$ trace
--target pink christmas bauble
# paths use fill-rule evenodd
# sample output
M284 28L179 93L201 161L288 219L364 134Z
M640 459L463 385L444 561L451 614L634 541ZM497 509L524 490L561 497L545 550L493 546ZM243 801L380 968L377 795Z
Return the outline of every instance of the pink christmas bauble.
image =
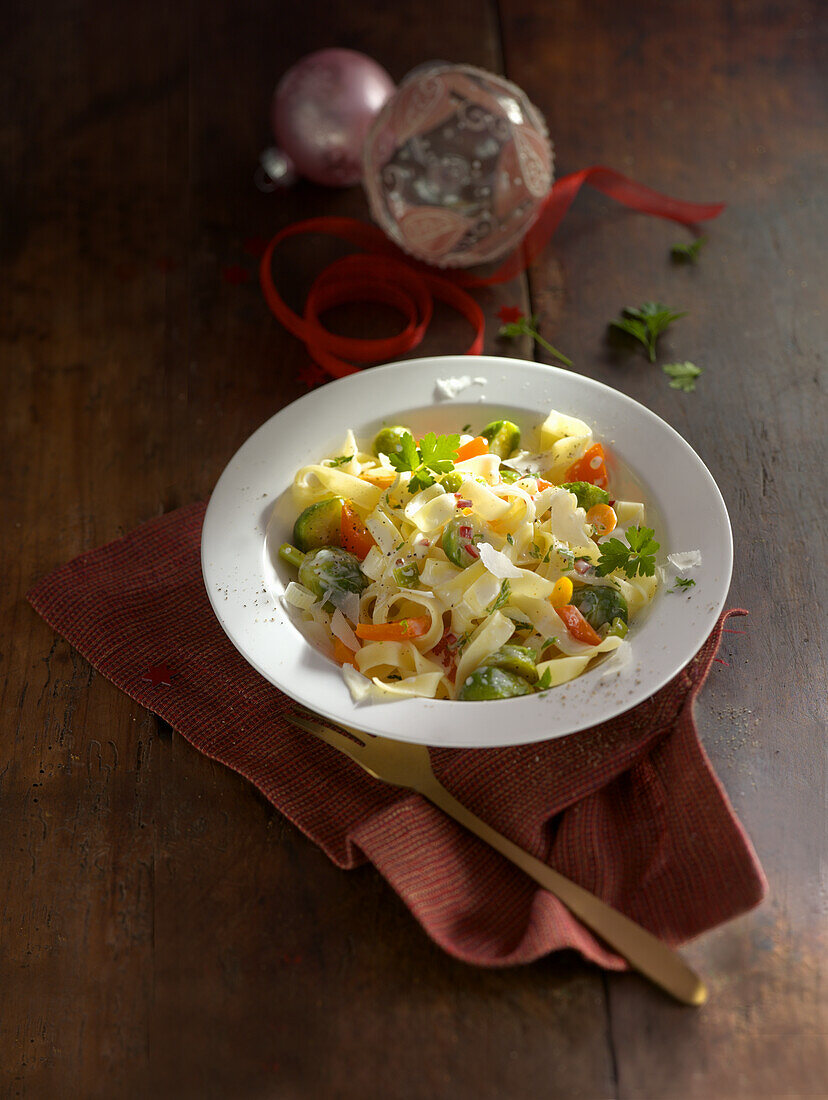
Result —
M552 150L543 118L520 88L502 78L467 65L435 64L414 69L385 104L371 128L364 149L363 182L374 219L394 242L417 259L442 267L467 267L499 258L517 246L537 216L554 178Z
M318 183L333 186L349 186L359 181L362 173L362 150L366 136L375 117L394 90L394 84L387 72L370 58L351 49L331 48L309 54L292 67L282 78L274 93L272 108L272 127L278 144L291 160L300 174Z

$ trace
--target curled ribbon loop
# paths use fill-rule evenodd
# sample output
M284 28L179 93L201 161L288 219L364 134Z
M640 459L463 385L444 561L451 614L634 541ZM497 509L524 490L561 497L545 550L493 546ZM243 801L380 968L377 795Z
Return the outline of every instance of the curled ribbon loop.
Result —
M270 241L261 259L260 279L266 302L279 321L304 343L313 360L335 378L358 371L354 363L380 363L418 347L430 323L435 298L457 310L471 324L475 337L465 354L480 354L483 348L484 318L481 309L465 288L486 287L511 280L532 264L544 249L585 182L632 210L690 225L717 217L725 207L723 203L701 204L683 201L661 194L607 167L594 166L561 178L552 187L533 226L520 247L487 277L456 269L439 275L433 269L406 256L376 227L350 218L324 217L308 219L284 228ZM314 233L333 236L354 246L361 252L330 263L317 277L309 292L302 317L288 306L276 288L272 273L272 256L281 243L292 236ZM334 334L324 327L319 316L331 307L357 301L381 302L397 310L406 321L396 336L375 339L353 338Z

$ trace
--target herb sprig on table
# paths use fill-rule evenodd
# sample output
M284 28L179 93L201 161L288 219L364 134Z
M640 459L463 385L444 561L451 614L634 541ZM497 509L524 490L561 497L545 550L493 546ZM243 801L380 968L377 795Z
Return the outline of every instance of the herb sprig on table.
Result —
M671 254L674 260L678 262L691 263L696 263L700 251L707 239L705 236L701 236L688 243L676 243L671 248Z
M625 307L620 318L612 321L610 325L642 343L646 349L651 363L656 361L656 343L660 335L675 321L687 315L685 311L675 312L660 302L645 302L639 307Z
M553 346L539 334L537 315L527 317L519 307L504 306L498 311L498 316L503 323L498 333L498 337L518 337L524 335L528 335L554 357L566 366L572 368L573 361Z
M416 444L411 434L407 432L401 437L401 450L399 454L392 454L388 456L392 465L400 472L411 471L412 476L409 482L409 488L412 493L426 488L435 483L436 477L449 472L454 468L461 436L454 434L437 436L434 432L429 432Z

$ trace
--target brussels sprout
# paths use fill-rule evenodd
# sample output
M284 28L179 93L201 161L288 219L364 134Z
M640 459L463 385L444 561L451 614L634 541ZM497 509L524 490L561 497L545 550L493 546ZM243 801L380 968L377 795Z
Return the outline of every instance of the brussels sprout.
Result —
M578 482L565 483L561 486L575 495L579 506L587 510L597 504L609 504L609 492L587 482L580 481Z
M485 665L480 667L467 677L458 695L458 699L464 701L494 700L533 694L533 690L529 683L522 677L504 669Z
M606 624L610 624L617 618L626 624L628 620L628 607L625 599L613 586L586 586L575 587L570 603L577 607L590 625L597 631Z
M333 497L313 504L304 509L295 522L293 532L293 541L298 548L304 552L326 546L337 546L340 542L340 530L342 509L344 502L340 497Z
M489 667L502 669L520 676L530 682L535 682L539 676L535 665L536 653L532 648L514 644L507 643L489 656L486 662Z
M376 436L373 445L373 450L376 455L383 453L387 455L402 455L402 439L405 434L412 434L409 428L399 425L384 427Z
M462 474L458 470L453 470L443 475L440 479L440 483L447 493L454 493L458 492L464 479Z
M480 557L474 550L474 546L481 541L486 541L478 521L472 516L455 516L445 527L442 537L442 549L451 562L463 568L470 566ZM471 544L472 552L467 549Z
M519 427L509 420L498 420L490 423L479 433L488 440L490 453L498 455L501 459L505 459L517 449L520 443L521 435Z
M325 606L341 607L350 593L361 593L368 585L368 580L361 571L359 560L353 555L338 547L329 546L312 551L306 555L299 569L299 582L312 592L318 598L326 598Z

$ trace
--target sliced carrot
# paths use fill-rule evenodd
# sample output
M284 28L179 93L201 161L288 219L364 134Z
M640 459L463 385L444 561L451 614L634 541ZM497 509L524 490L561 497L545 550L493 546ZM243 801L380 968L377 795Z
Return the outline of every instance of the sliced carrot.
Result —
M456 461L460 462L489 453L489 443L484 437L478 436L458 448Z
M354 664L354 654L338 637L334 636L334 658L340 665L349 664Z
M355 628L355 632L358 638L370 641L398 641L425 635L431 626L431 616L412 617L398 621L382 624L358 624Z
M356 512L351 508L350 502L345 501L342 508L341 514L340 535L342 548L355 555L360 561L364 560L371 548L375 545L375 541Z
M586 620L577 607L573 605L567 605L556 608L556 612L565 624L570 634L578 641L591 645L598 645L601 641L601 637Z
M590 447L581 458L577 460L567 469L563 478L564 482L584 481L605 489L608 484L608 478L604 452L602 445L598 443Z
M551 483L542 478L537 478L536 481L538 490L541 491L551 487Z
M601 537L610 533L614 530L617 525L617 516L613 508L607 504L599 503L590 508L586 514L586 522L594 527L596 536Z

